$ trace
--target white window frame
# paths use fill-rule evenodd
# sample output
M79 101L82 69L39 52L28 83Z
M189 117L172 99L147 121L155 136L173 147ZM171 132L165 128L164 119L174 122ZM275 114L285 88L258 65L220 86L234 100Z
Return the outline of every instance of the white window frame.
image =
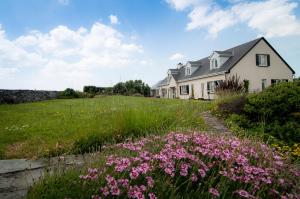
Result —
M266 54L258 54L258 66L264 67L268 66L268 55Z
M261 82L262 90L266 89L267 85L267 79L262 79Z
M207 88L207 92L211 93L215 93L215 89L217 86L218 85L224 80L217 80L215 81L208 81L207 84L208 85Z
M180 88L180 94L183 95L188 95L189 93L187 87L188 89L189 85L181 85Z
M186 76L189 75L191 75L191 68L190 67L186 67Z

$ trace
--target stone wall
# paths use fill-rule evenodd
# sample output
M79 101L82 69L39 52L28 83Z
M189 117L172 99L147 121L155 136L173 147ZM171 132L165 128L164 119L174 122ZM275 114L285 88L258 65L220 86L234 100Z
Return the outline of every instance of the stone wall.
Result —
M53 91L33 90L8 90L0 89L0 104L6 103L7 104L14 104L28 102L42 101L43 100L56 99L58 96L59 92L57 91Z

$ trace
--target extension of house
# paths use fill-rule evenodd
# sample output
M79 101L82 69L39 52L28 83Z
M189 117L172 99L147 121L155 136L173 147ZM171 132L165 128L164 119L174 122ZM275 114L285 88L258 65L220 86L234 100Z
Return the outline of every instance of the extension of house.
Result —
M152 96L163 98L198 99L216 99L215 87L222 81L234 75L240 78L241 81L247 82L249 92L258 92L271 85L283 81L293 81L293 77L295 72L288 64L270 44L266 39L262 37L223 51L213 51L211 55L197 61L189 61L185 64L179 63L175 69L169 69L166 77L151 88L151 92Z

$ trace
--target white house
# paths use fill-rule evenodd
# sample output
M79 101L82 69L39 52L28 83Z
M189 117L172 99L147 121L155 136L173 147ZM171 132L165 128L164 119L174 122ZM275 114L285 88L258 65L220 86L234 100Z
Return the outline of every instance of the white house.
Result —
M216 85L230 76L237 75L240 79L249 83L249 92L255 92L260 91L264 88L280 81L292 81L295 72L270 44L263 37L223 51L213 51L210 56L204 58L197 61L189 61L185 64L179 63L175 69L169 69L166 77L151 88L154 96L164 98L174 98L187 99L191 98L200 99L214 99L215 97L214 89Z

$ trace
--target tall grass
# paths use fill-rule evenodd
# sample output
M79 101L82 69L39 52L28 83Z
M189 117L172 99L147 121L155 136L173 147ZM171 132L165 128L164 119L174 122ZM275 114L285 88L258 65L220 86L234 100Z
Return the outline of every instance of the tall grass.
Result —
M51 156L73 152L75 142L86 139L90 137L94 137L114 143L125 139L129 137L135 137L142 136L154 133L158 134L177 129L194 130L204 130L206 127L202 117L200 115L201 112L210 109L211 104L206 102L194 101L172 100L134 97L113 96L90 99L66 99L11 105L0 105L0 158L15 158Z

